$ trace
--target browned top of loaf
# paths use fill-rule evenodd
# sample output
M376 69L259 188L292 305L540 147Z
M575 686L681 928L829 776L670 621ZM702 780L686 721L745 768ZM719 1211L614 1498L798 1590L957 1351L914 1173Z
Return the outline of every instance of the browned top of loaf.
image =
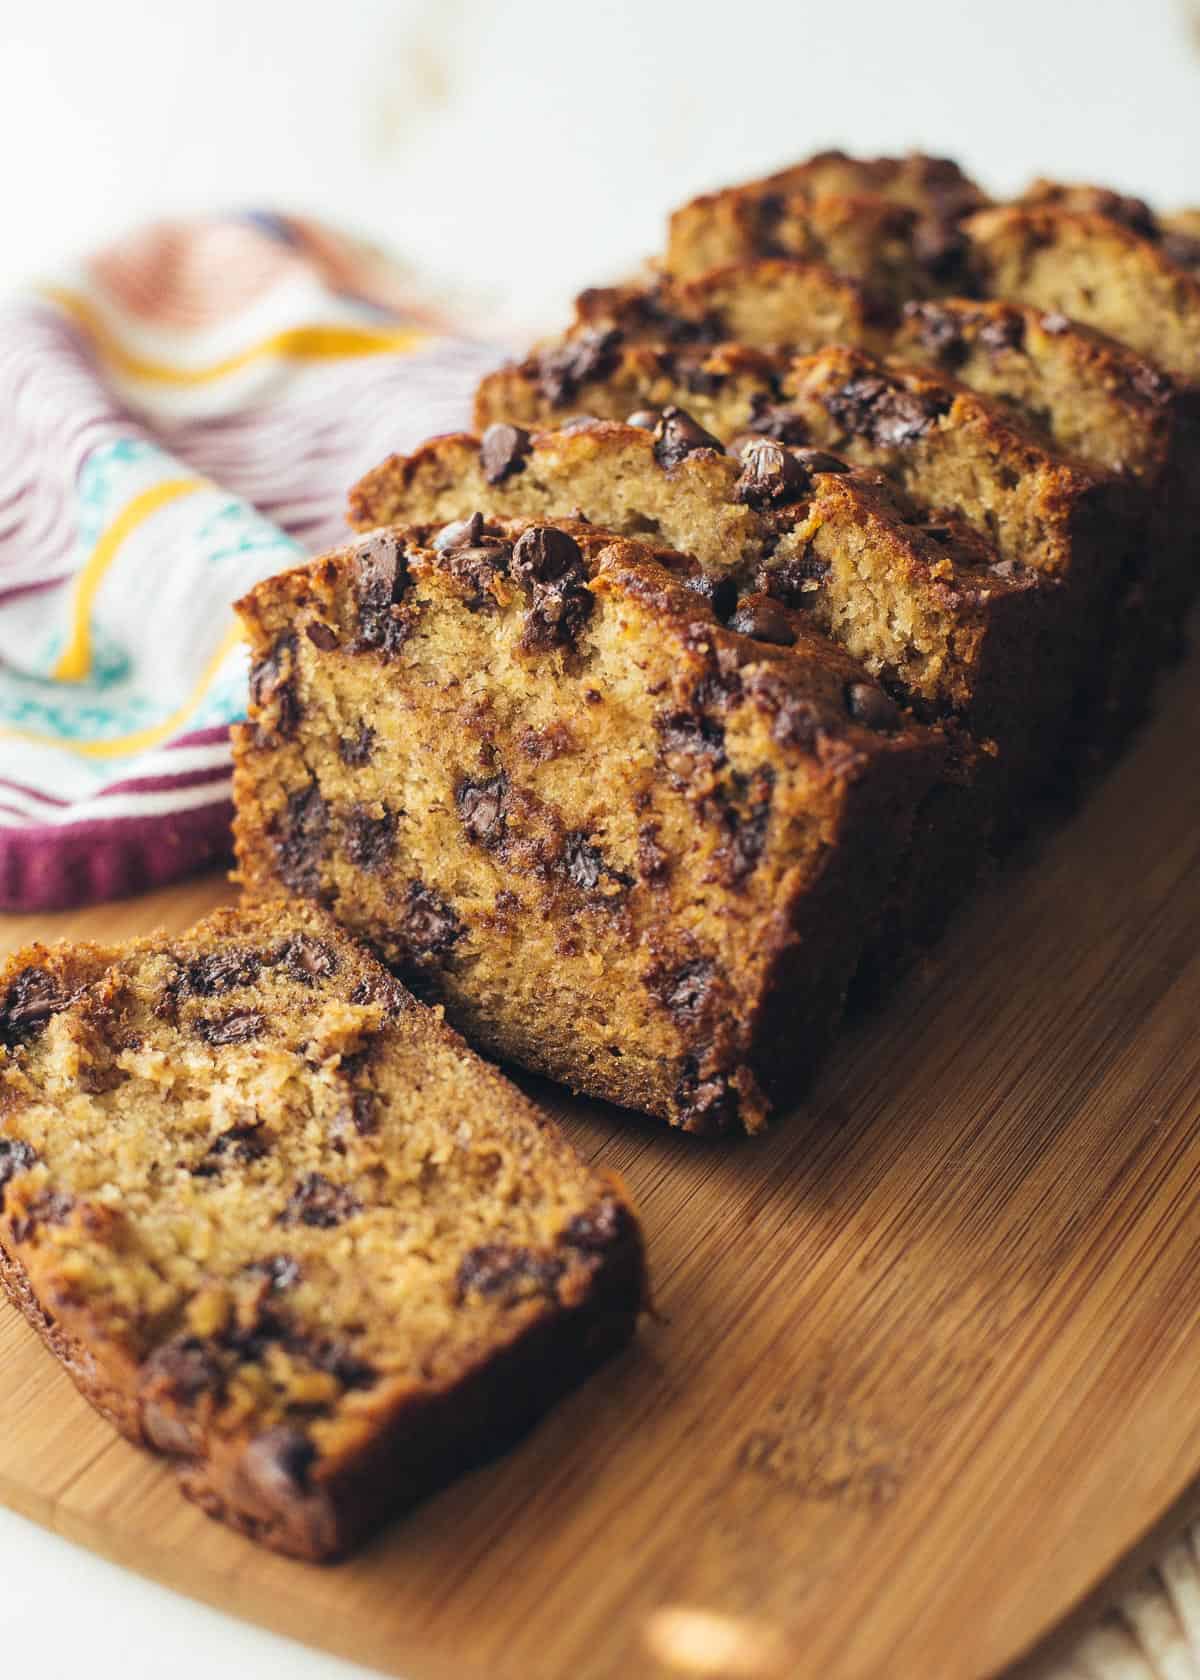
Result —
M812 428L815 441L894 474L911 494L934 505L957 506L977 527L990 533L1003 556L1051 576L1064 576L1072 569L1078 517L1098 515L1106 481L1048 448L1008 413L958 382L923 369L886 363L851 348L834 347L794 362L783 382L783 397Z
M1136 235L1158 244L1171 261L1194 273L1200 273L1200 212L1159 213L1140 197L1122 194L1096 184L1066 183L1039 177L1031 184L1016 202L1024 205L1095 214L1120 223Z
M755 191L805 191L815 194L871 194L949 219L986 206L988 195L951 159L915 152L897 156L857 157L832 148L745 185Z
M1170 454L1178 407L1177 395L1169 377L1130 347L1056 313L998 300L939 299L909 303L893 342L893 352L903 359L927 362L1012 408L1017 417L1046 434L1056 447L1102 469L1152 483L1163 470Z
M986 209L966 219L962 226L970 245L970 265L977 284L985 292L1066 315L1121 340L1177 378L1191 384L1200 383L1200 276L1173 258L1166 242L1147 238L1112 216L1048 205L1016 205Z
M726 264L764 257L787 257L820 263L866 283L875 306L884 310L911 296L925 296L943 289L957 271L963 248L952 223L921 216L918 212L880 196L749 191L737 188L698 197L671 214L663 266L668 273L687 278Z
M868 288L852 277L834 272L827 264L785 257L749 257L703 271L686 280L665 280L650 286L631 285L587 290L577 298L575 322L568 336L577 337L590 329L618 327L626 337L661 343L734 341L769 353L782 345L802 352L833 341L881 348L886 341Z

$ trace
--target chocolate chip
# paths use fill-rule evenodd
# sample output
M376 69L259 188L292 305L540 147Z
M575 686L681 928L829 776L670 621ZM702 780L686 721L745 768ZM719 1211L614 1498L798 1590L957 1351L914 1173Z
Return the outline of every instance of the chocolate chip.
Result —
M353 737L341 737L338 742L338 753L343 763L352 768L359 768L368 763L373 755L376 739L375 731L364 722L360 722L357 732Z
M333 1228L361 1210L361 1203L348 1186L335 1184L322 1174L313 1171L301 1178L292 1192L279 1218L279 1223L285 1225L302 1224L308 1227L322 1229Z
M952 393L939 394L912 391L874 375L859 375L837 390L822 394L823 404L835 422L850 434L862 436L884 448L905 447L928 433L952 405Z
M14 1240L19 1243L30 1242L40 1224L61 1225L68 1220L75 1205L75 1200L70 1194L46 1190L36 1196L27 1206L25 1213L13 1219L11 1228Z
M825 451L811 447L798 447L791 450L792 457L800 466L812 474L830 474L841 475L851 473L853 469L847 462L836 456Z
M775 403L763 393L757 393L751 402L750 431L788 445L801 445L807 442L808 430L805 421L789 407Z
M771 561L760 568L756 581L758 588L789 608L800 609L811 605L814 597L828 576L831 568L830 562L817 556L807 548L802 552Z
M526 459L532 448L532 440L529 432L522 428L508 423L498 422L487 428L480 441L480 460L485 480L489 485L498 485L522 470Z
M293 737L301 715L301 707L292 681L296 668L296 636L290 633L279 638L267 656L252 667L249 679L250 701L255 710L266 715L257 720L261 739L269 739L273 734L285 740Z
M731 630L759 641L782 646L793 646L797 638L796 630L786 610L766 595L756 594L743 599L730 620L729 626Z
M138 1391L140 1401L169 1401L184 1407L192 1407L202 1397L220 1398L224 1391L225 1379L222 1367L212 1347L198 1338L181 1336L161 1344L143 1361L138 1374Z
M351 1093L349 1118L354 1131L360 1136L365 1137L375 1135L379 1129L379 1121L378 1110L380 1099L377 1093L367 1090L359 1090Z
M399 537L387 532L378 532L360 544L355 556L359 624L358 643L360 648L382 651L389 656L398 650L412 629L395 611L404 596L409 580L405 551Z
M436 552L443 553L460 548L471 548L477 546L484 529L483 515L477 511L465 518L448 523L434 537L432 546Z
M288 795L285 809L274 838L278 870L281 880L296 892L309 897L317 896L320 885L320 861L328 824L328 809L315 780Z
M724 832L724 839L715 856L721 878L731 886L740 887L757 866L764 850L768 831L775 773L764 765L751 773L733 772L725 784L716 788L703 800L702 811Z
M292 936L283 948L280 959L288 975L299 983L308 984L321 979L327 979L337 972L339 965L335 952L329 945L313 936L301 933Z
M713 1003L716 972L712 960L696 959L669 973L655 988L665 1007L680 1026L693 1026Z
M597 886L604 871L604 862L602 853L588 841L584 833L576 831L564 835L562 861L562 871L571 883L582 890L591 891Z
M578 545L570 535L551 526L534 525L522 532L513 549L511 568L513 577L520 583L527 585L552 583L583 571L583 555Z
M640 878L650 884L658 884L665 880L670 870L670 856L660 843L658 826L654 824L646 824L639 830L637 850L638 871Z
M194 1024L194 1030L200 1038L213 1047L243 1044L260 1035L265 1025L264 1016L257 1011L242 1010L230 1012L223 1016L207 1018L198 1018Z
M642 430L654 431L658 425L661 418L661 410L641 409L635 411L628 416L625 423L629 426Z
M570 645L593 611L594 600L587 586L582 552L571 536L551 526L531 526L523 532L513 549L511 568L513 577L531 591L531 603L525 621L521 645L530 650L544 650L557 645Z
M398 931L412 954L417 957L438 955L447 951L463 936L464 930L452 907L438 895L418 881L411 881L402 907Z
M230 1127L215 1139L199 1162L192 1169L193 1176L204 1178L218 1176L224 1157L245 1163L264 1158L269 1152L269 1144L262 1134L261 1122L256 1120Z
M292 1426L280 1425L255 1438L245 1450L238 1471L251 1485L260 1489L271 1500L284 1504L296 1495L308 1493L312 1468L317 1459L317 1448L302 1431Z
M684 587L708 602L718 622L725 623L737 605L738 595L737 582L731 577L716 578L699 571L683 579Z
M719 439L706 431L685 411L672 404L663 410L655 430L655 458L663 469L672 469L697 450L710 449L723 454L724 448Z
M0 1211L4 1205L4 1190L13 1178L29 1170L39 1158L35 1150L24 1140L0 1137Z
M1025 323L1022 316L1015 311L988 318L980 327L977 336L980 345L991 353L998 353L1007 350L1019 350L1023 348L1025 335Z
M563 1268L560 1259L528 1249L499 1243L477 1245L467 1252L459 1266L456 1278L456 1297L460 1303L471 1291L487 1297L504 1296L513 1302L534 1295L552 1293Z
M780 443L767 439L760 439L747 444L742 452L743 470L734 488L735 499L756 508L764 508L796 500L811 488L811 477L802 464Z
M701 710L693 711L680 710L657 715L653 722L660 741L660 753L670 771L685 778L700 764L716 769L724 762L724 726Z
M602 1253L627 1239L636 1230L628 1207L608 1197L595 1207L574 1217L565 1228L559 1239L559 1243L590 1253Z
M560 407L573 401L583 383L606 378L616 369L623 335L617 328L588 328L564 344L542 352L538 359L538 377L544 395L553 406Z
M346 858L354 866L372 873L379 873L386 868L394 853L396 815L385 806L381 815L376 815L366 805L356 804L349 809L344 820L345 825L344 848Z
M934 303L910 302L904 306L903 315L905 320L914 326L921 346L928 354L945 367L956 368L966 359L968 348L963 336L961 319L953 312Z
M893 732L901 722L899 710L892 700L876 685L864 682L853 682L848 684L845 693L846 707L851 716L865 727L882 732Z
M495 776L484 780L463 779L455 789L455 802L461 822L471 838L484 845L496 845L502 840L505 828L504 809L509 787L508 776L502 772Z
M507 544L490 543L482 546L454 548L447 551L446 563L449 574L470 591L466 604L473 611L494 607L496 603L493 586L497 578L509 570L513 549Z
M70 999L53 977L44 970L30 966L20 971L10 984L0 1006L0 1045L13 1050L37 1035L52 1016L68 1006Z
M217 996L239 987L252 985L258 980L262 965L262 958L252 950L237 947L205 954L187 961L168 988L176 998Z
M312 620L305 626L305 633L312 644L322 651L330 651L338 645L338 637L337 632L334 628L319 620Z
M681 1128L687 1133L707 1135L725 1132L736 1126L738 1119L738 1100L736 1091L727 1076L719 1074L700 1079L693 1064L685 1064L685 1071L674 1093Z
M915 261L935 280L945 283L959 276L963 271L968 248L966 238L955 220L935 214L919 218L913 227L912 244Z

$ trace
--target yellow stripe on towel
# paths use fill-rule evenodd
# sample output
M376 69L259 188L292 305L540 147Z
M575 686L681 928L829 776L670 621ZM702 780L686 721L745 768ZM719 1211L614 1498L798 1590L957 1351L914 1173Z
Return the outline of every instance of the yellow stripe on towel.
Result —
M153 747L176 733L203 701L210 685L224 661L243 639L240 627L236 622L228 629L219 646L206 665L186 701L166 719L160 723L118 738L87 742L17 730L0 730L0 739L11 739L70 752L94 759L116 758L141 752Z
M143 357L127 347L86 299L68 289L46 286L41 294L62 308L84 330L102 359L117 373L142 382L184 386L193 386L216 381L258 360L276 357L317 361L409 350L432 336L426 330L411 328L377 328L352 324L311 324L284 329L257 343L205 367L190 368Z
M209 481L198 477L163 480L135 497L100 537L76 581L71 606L71 627L67 643L53 670L54 679L70 682L85 681L91 669L91 607L100 585L120 546L136 528L161 507L184 496L209 487Z

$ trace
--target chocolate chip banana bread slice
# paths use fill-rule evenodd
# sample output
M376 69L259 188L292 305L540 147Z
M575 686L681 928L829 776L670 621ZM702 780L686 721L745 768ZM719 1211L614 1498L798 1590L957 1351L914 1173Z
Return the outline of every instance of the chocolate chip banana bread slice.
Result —
M619 1183L586 1167L543 1115L314 906L293 900L222 912L184 935L116 946L31 946L0 970L0 1279L86 1396L126 1437L171 1459L184 1492L213 1516L267 1545L309 1559L339 1555L382 1519L506 1443L632 1334L645 1287L640 1230Z
M1169 242L1146 237L1112 216L1041 205L994 207L974 214L963 222L975 284L985 293L1062 314L1124 342L1185 385L1200 385L1200 277L1191 266L1173 259Z
M1049 601L1035 656L1037 678L1032 699L1042 715L1038 730L1048 760L1056 741L1069 739L1075 701L1089 686L1111 635L1120 557L1128 541L1127 506L1118 483L1052 451L1001 408L962 385L926 370L885 363L856 350L836 347L795 362L783 381L784 399L807 427L813 443L893 477L909 494L932 507L956 509L998 549L1002 561L1034 571L1059 587L1057 602Z
M236 843L240 880L255 897L285 889L321 901L427 995L480 1047L590 1093L661 1117L693 1133L760 1129L773 1101L794 1101L840 1015L845 988L908 835L915 807L939 773L943 750L935 735L906 725L880 688L838 648L798 627L791 646L769 645L718 623L708 603L646 547L571 522L497 525L471 518L426 548L401 531L384 531L260 585L239 606L256 660L249 721L235 736Z
M893 343L896 356L936 366L1005 407L1055 447L1126 485L1130 504L1130 545L1122 559L1118 617L1122 631L1113 652L1121 668L1114 676L1113 702L1123 693L1127 703L1147 694L1155 666L1178 649L1181 619L1196 588L1200 495L1192 483L1197 441L1185 396L1158 368L1125 345L1059 315L1005 302L946 299L909 304Z
M433 439L409 457L393 457L366 477L351 493L351 522L363 529L389 524L429 526L467 518L481 508L506 516L543 517L577 511L594 524L629 536L645 536L694 557L720 594L716 604L726 617L786 641L787 625L765 605L734 608L740 593L754 590L803 613L808 625L830 635L924 721L954 717L979 736L999 741L1006 758L1026 753L1025 704L1032 679L1032 652L1045 606L1035 571L1006 562L960 518L933 517L880 475L856 470L835 457L762 438L748 440L741 455L729 454L686 413L670 409L649 429L599 421L529 434L499 424L481 439L465 434Z
M570 338L618 329L627 339L667 345L732 342L768 353L781 348L803 353L836 341L878 349L886 348L885 324L863 282L836 272L822 262L752 255L701 271L688 280L665 277L653 283L589 289L578 295Z
M499 421L525 426L547 426L580 416L622 421L634 416L656 415L668 406L682 406L705 429L724 439L749 430L776 399L777 361L739 344L653 344L627 340L621 328L596 333L590 329L539 348L520 361L504 365L481 380L475 397L474 424L480 433ZM594 345L606 342L612 354L594 355Z
M763 192L752 188L734 188L697 197L671 214L662 266L671 275L688 279L720 266L758 258L793 258L820 264L865 283L876 308L884 313L909 297L935 295L958 276L965 247L957 237L949 238L939 224L937 238L926 248L924 237L927 223L917 211L875 195L810 194L804 191Z

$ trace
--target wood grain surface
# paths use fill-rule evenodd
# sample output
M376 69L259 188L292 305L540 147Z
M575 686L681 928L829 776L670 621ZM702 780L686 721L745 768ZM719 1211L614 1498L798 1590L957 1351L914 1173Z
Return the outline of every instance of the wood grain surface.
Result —
M322 1570L271 1556L215 1526L176 1496L170 1471L110 1436L10 1309L0 1308L0 1499L77 1540L211 1602L391 1672L498 1680L661 1676L896 1677L943 1680L989 1675L1028 1651L1160 1523L1200 1470L1200 668L1196 661L1169 684L1156 722L1126 761L1028 865L1011 868L954 928L934 967L906 983L883 1012L850 1028L807 1103L762 1140L706 1145L536 1085L583 1150L624 1172L644 1210L658 1310L636 1343L502 1461L465 1479L396 1523L354 1561ZM107 938L157 925L179 928L226 893L212 880L84 914L0 922L4 945L55 933Z

